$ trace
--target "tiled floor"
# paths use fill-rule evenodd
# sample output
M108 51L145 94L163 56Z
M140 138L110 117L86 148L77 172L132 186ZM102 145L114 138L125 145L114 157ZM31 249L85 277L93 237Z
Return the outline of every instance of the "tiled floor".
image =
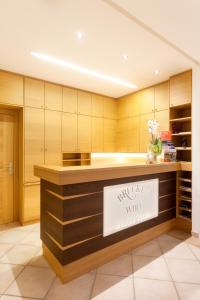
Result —
M200 300L200 240L189 236L180 231L172 231L168 234L165 234L154 240L102 266L95 270L68 283L63 285L56 276L42 256L41 243L39 236L39 224L35 224L24 227L0 227L0 300L40 299L55 300Z

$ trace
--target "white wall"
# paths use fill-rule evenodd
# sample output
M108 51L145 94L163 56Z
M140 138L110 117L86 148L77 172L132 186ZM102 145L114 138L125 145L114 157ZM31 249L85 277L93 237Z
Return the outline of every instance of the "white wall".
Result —
M194 68L193 69L193 79L192 90L193 94L192 103L192 172L193 170L192 179L192 232L197 233L200 237L200 65L199 65Z

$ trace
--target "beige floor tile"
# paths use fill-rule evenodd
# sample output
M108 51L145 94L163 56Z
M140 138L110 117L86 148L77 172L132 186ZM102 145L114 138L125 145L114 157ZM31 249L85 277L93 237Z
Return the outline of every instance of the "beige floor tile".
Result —
M181 240L176 238L173 236L167 234L163 234L161 235L156 239L159 241L164 241L173 242L178 244L182 242Z
M91 290L94 282L95 274L94 272L92 273L93 272L86 274L70 282L65 284L61 283L59 279L57 278L50 289L46 298L48 300L68 300L66 299L73 300L88 300L91 294Z
M6 295L3 295L1 299L0 297L1 300L34 300L36 299L30 298L18 297Z
M200 248L196 246L188 244L189 247L194 254L197 258L198 259L200 260Z
M191 283L196 283L200 284L200 264L198 261L190 260L172 259L166 258L166 261L170 270L170 272L174 281L178 282Z
M92 294L92 296L91 300L133 300L134 298L133 285L133 281L132 276L126 277L113 276L109 275L97 274Z
M177 300L179 299L177 295L176 290L172 282L166 281L153 280L136 278L135 277L134 282L136 299L141 300Z
M200 239L192 236L193 237L188 238L186 241L187 243L193 245L197 247L200 247Z
M0 264L0 294L3 294L5 291L13 281L23 269L23 266L12 265L8 264Z
M34 246L28 245L15 245L12 249L5 254L0 260L0 262L14 264L26 265L34 256L38 251L38 248Z
M151 279L166 280L171 281L171 277L164 260L163 257L156 258L144 256L133 256L133 261L134 277L144 278Z
M133 254L136 255L150 256L154 257L158 257L162 255L162 254L159 244L157 240L152 240L154 241L151 241L133 250Z
M36 253L34 257L29 261L28 265L40 267L50 267L50 266L47 261L43 255L43 252L41 248L40 251Z
M4 243L6 244L2 243L4 244L0 244L0 258L12 248L14 244L8 244Z
M108 263L103 265L97 269L97 273L101 274L114 275L123 276L127 276L131 275L133 271L132 268L132 259L131 255L124 255Z
M26 238L29 233L24 231L14 230L5 230L7 231L0 232L0 243L9 243L14 244L18 243L24 239Z
M185 242L182 242L178 244L175 242L171 242L163 240L159 241L160 246L165 257L172 258L181 259L185 259L196 260L196 258L188 246Z
M39 247L42 245L42 242L40 238L40 233L38 232L30 232L24 239L20 241L20 245L21 244L31 245Z
M176 287L178 291L179 296L181 300L199 300L200 298L200 285L195 284L177 283L176 282Z
M35 298L44 298L50 287L55 277L54 273L51 269L47 268L39 268L28 266L27 266L17 278L15 282L9 287L5 294L24 297Z
M38 223L35 223L33 224L21 226L18 226L16 229L18 230L31 232L36 230L36 229L38 225Z
M174 230L169 231L167 234L177 239L183 240L184 241L191 237L191 234L185 232L177 229L172 229Z

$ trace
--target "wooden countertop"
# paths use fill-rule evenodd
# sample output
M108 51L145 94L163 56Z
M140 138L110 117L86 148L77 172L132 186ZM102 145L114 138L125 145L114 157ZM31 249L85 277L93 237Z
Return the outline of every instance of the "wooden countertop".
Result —
M34 175L40 178L59 185L63 185L76 183L96 181L127 177L144 175L151 174L168 172L181 170L181 162L173 162L171 163L157 163L155 164L137 163L113 164L109 165L100 165L80 166L66 167L46 165L39 165L34 167Z

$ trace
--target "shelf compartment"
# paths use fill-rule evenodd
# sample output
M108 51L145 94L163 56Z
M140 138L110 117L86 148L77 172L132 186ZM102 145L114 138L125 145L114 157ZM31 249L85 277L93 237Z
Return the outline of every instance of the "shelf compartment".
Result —
M192 183L192 180L190 178L186 178L180 177L177 179L180 181L191 183Z
M192 147L176 147L176 150L179 151L191 151L192 149Z
M183 211L188 211L186 212L192 213L192 209L190 208L186 208L179 206L179 209Z
M183 186L179 186L179 190L182 191L188 192L192 192L192 188Z
M192 135L192 132L190 131L186 132L173 133L172 136L181 136Z
M187 117L184 117L180 118L170 119L171 124L172 123L175 122L175 123L190 122L192 120L191 116Z
M178 218L180 218L186 221L191 222L191 217L187 217L180 214L178 214Z

